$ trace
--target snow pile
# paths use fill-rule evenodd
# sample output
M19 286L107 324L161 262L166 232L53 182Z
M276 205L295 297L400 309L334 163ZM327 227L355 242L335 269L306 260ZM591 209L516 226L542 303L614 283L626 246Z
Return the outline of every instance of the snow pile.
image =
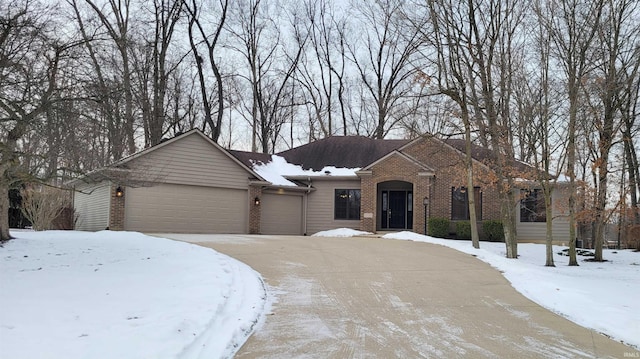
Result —
M473 255L500 270L513 287L525 296L544 307L567 318L580 325L598 331L630 345L640 348L640 272L640 254L627 250L614 251L605 249L605 258L608 262L585 262L579 258L580 267L568 267L568 257L557 254L566 247L554 246L554 261L557 267L545 267L545 246L541 244L518 243L519 259L506 259L505 243L480 242L480 249L472 248L470 241L458 241L435 238L410 232L399 232L385 235L384 238L418 241L439 244Z
M250 334L263 313L266 297L264 285L258 273L240 262L207 248L131 232L105 232L92 233L61 231L44 232L11 232L17 238L0 247L0 289L0 358L207 358L232 357Z
M316 237L351 237L361 235L370 235L370 232L361 231L348 228L340 228L336 229L318 232L312 235Z
M324 167L321 171L305 170L299 165L295 165L287 162L283 157L276 155L271 155L272 160L267 163L254 163L253 170L261 176L261 177L275 185L286 186L296 186L296 184L290 181L285 177L290 176L356 176L355 172L361 168L356 168L352 169L348 168L337 168L332 166Z

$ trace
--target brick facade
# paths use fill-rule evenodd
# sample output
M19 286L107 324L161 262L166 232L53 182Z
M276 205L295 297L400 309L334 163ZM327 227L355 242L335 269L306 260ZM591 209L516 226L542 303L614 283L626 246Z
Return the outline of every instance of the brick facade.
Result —
M427 199L427 218L451 218L451 195L452 187L466 186L466 172L464 164L464 154L440 141L425 138L414 142L378 162L358 173L361 180L361 229L370 232L375 232L379 227L380 208L378 203L379 184L390 181L403 181L412 185L413 195L413 226L411 230L417 233L423 233L425 226L425 207L422 200ZM494 182L495 177L489 168L478 162L474 162L474 185L480 187L482 192L482 220L489 219L500 219L500 206L499 195Z
M413 217L412 222L414 227L410 229L421 234L424 230L424 213L423 198L430 199L431 176L424 174L428 170L397 152L385 159L367 169L368 170L359 174L361 178L361 229L365 231L374 232L378 229L380 221L378 217L380 214L380 207L378 204L379 185L386 182L393 181L401 181L411 184L413 195Z
M110 203L109 220L109 224L108 229L118 231L124 230L125 205L126 191L125 187L120 187L123 192L122 196L118 197L116 195L116 189L120 186L112 185L110 191Z
M402 151L433 168L436 174L433 183L433 193L437 195L432 198L430 217L451 218L451 193L452 187L466 186L466 172L464 162L464 154L438 140L427 138L414 142ZM480 187L482 194L482 219L500 219L500 206L499 195L495 182L495 174L488 167L474 160L474 185Z
M262 197L262 185L253 185L253 184L249 186L249 193L248 197L249 201L249 234L260 234L261 214L261 204L256 204L256 197L261 201Z

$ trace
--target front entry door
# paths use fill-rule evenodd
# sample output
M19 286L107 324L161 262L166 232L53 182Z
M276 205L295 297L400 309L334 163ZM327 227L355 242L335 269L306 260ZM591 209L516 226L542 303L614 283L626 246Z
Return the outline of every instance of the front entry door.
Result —
M402 229L406 228L406 191L389 191L389 208L390 212L389 221L389 229Z
M411 191L383 191L382 194L383 201L382 212L382 220L381 227L391 229L403 229L410 228L410 223L407 222L408 216L412 214L410 206L407 206L408 202L412 199Z

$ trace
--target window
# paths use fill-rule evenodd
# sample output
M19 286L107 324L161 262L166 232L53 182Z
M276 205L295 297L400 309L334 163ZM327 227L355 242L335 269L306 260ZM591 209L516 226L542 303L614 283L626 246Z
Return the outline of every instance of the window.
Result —
M335 192L334 219L343 220L360 220L360 207L361 191L358 189L336 189Z
M520 217L520 222L546 222L546 207L544 197L544 192L540 189L534 189L532 190L521 190Z
M451 220L470 220L469 209L469 201L466 187L452 187L451 194ZM482 220L482 193L479 187L474 187L476 218L478 220Z

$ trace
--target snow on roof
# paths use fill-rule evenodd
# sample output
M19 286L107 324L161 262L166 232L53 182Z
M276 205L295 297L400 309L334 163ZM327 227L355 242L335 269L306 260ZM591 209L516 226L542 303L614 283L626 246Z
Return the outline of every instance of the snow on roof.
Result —
M276 155L271 155L271 162L261 163L257 161L253 161L253 170L264 179L275 185L282 186L298 186L286 177L295 176L307 176L311 177L326 176L356 176L356 172L361 168L337 168L333 166L328 166L319 171L305 170L299 165L292 164L286 161L283 157Z

